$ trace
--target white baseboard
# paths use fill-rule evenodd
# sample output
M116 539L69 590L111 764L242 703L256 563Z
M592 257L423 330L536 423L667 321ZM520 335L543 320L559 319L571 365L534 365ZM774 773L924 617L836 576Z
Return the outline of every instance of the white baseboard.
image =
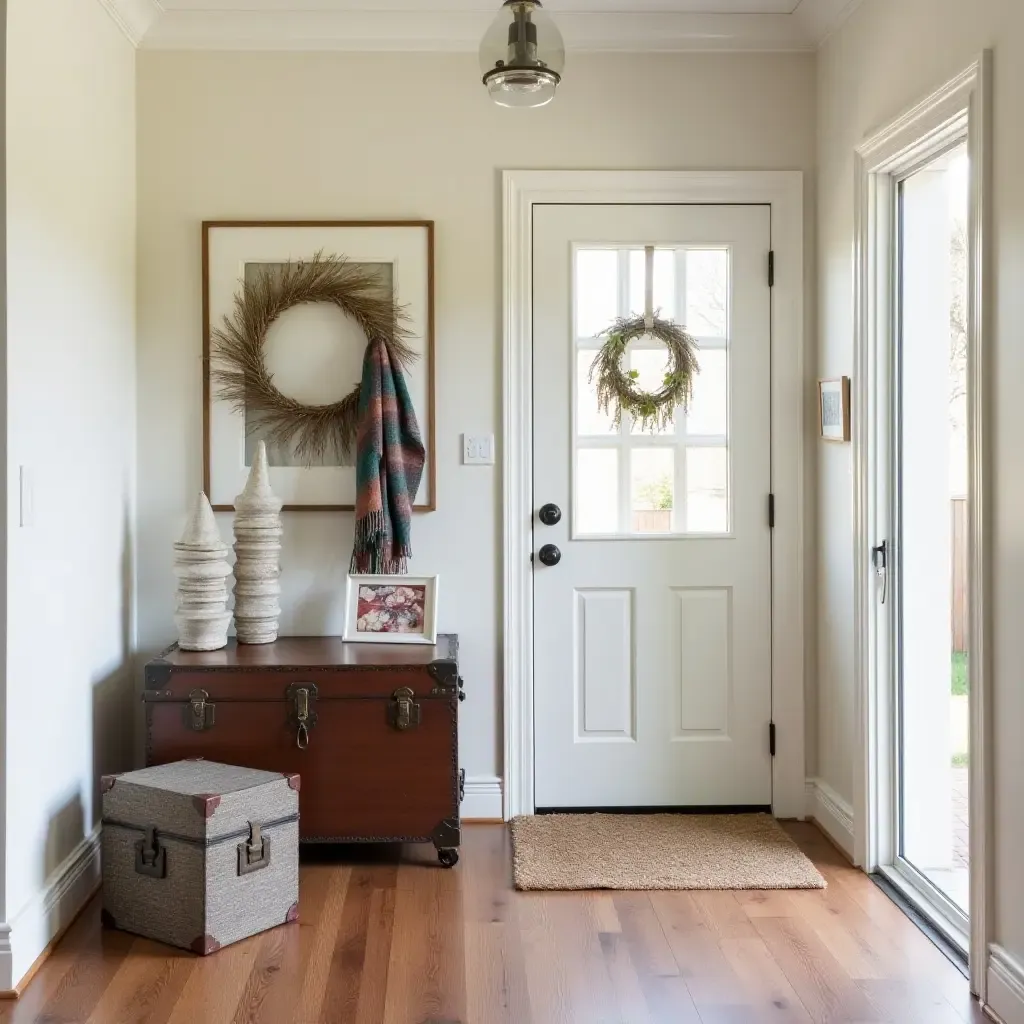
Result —
M501 820L503 816L502 781L497 777L466 777L464 797L461 807L461 817L464 822L476 820Z
M852 806L824 781L820 779L807 779L806 784L806 814L816 822L839 847L845 853L852 859L854 855L854 816Z
M73 920L95 891L101 880L100 837L102 828L98 824L89 835L84 837L62 864L53 872L44 885L14 917L8 924L0 925L0 990L7 992L16 990L37 960L50 944Z
M987 1011L1005 1024L1024 1024L1024 966L1001 946L994 944L989 946L989 963L987 975Z

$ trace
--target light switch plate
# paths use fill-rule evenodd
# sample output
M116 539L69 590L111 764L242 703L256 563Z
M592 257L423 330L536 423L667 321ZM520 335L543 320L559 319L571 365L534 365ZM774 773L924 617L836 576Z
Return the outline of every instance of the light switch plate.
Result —
M463 464L468 465L494 465L494 435L477 435L463 434Z

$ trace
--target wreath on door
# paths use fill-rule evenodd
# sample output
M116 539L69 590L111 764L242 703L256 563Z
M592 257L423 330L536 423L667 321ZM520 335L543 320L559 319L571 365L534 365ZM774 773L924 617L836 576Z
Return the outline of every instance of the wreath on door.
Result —
M633 423L645 431L662 430L674 421L675 411L679 406L686 412L692 398L694 376L700 372L697 356L699 343L685 328L670 320L663 319L653 310L653 268L654 246L646 247L646 311L644 315L618 319L598 336L605 339L591 367L589 379L595 385L599 410L611 414L615 428L620 426L623 413L629 413ZM646 392L638 386L639 371L623 369L623 359L630 343L643 336L652 337L664 344L668 354L668 364L660 389Z

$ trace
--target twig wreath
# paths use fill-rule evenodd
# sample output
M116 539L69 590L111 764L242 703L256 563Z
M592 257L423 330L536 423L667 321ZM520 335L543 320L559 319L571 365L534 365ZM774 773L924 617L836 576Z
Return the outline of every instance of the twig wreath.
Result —
M600 336L607 338L591 366L590 380L595 383L599 409L612 415L614 426L619 428L623 411L630 413L634 424L644 431L661 430L673 422L676 406L688 409L692 394L694 375L699 372L696 339L676 323L653 316L649 325L643 315L618 320ZM622 359L631 341L648 334L664 344L668 353L668 365L661 388L652 392L642 391L638 385L639 371L622 369Z
M293 445L296 456L308 464L333 449L341 459L352 455L358 426L359 382L343 399L327 405L309 406L285 395L275 386L264 355L268 329L286 310L307 303L330 303L355 320L366 336L368 345L382 339L402 370L418 356L409 346L408 313L391 297L382 297L374 273L338 255L324 255L321 250L309 260L291 263L278 273L263 267L253 281L246 281L235 296L233 317L225 316L223 325L211 333L214 356L210 371L220 397L238 410L253 413L256 423L268 444Z
M595 383L599 410L612 414L615 429L620 428L623 411L629 412L634 424L644 431L661 430L673 422L676 408L681 406L686 412L692 399L693 379L699 371L697 356L698 342L686 329L672 321L661 319L653 310L653 269L654 247L646 248L646 314L619 319L598 336L607 338L591 366L589 381ZM651 336L665 345L668 353L668 365L661 388L653 392L642 391L638 385L639 371L622 369L622 360L630 343L643 336Z

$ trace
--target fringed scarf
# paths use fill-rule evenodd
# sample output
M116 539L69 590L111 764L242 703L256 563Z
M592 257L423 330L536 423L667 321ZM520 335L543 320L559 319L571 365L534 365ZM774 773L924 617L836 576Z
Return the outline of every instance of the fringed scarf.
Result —
M411 512L424 467L425 452L413 406L399 362L383 340L377 339L368 345L364 359L359 405L359 424L356 442L356 479L357 485L355 539L350 572L363 574L405 574L411 552Z

